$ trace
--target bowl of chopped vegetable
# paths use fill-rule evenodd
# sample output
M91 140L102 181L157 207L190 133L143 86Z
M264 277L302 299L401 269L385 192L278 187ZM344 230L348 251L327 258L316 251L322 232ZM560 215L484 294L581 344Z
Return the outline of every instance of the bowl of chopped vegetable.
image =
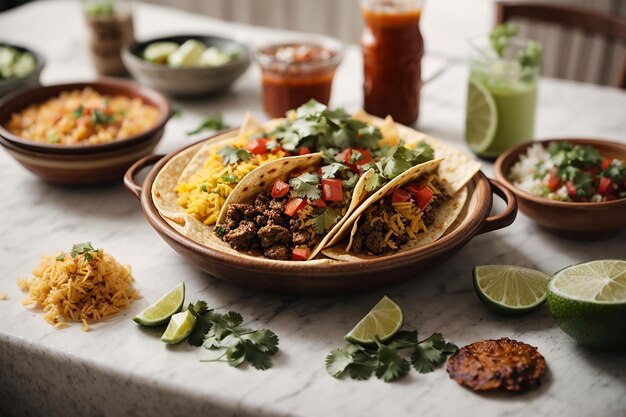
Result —
M178 96L200 96L224 92L246 71L250 64L250 53L248 48L243 44L234 40L213 36L191 35L179 35L152 39L131 44L122 53L122 58L131 75L141 83L167 94Z
M495 177L516 195L520 210L547 230L566 237L595 239L613 235L626 227L626 143L613 141L586 139L552 139L527 143L513 148L501 155L495 162L494 171Z
M0 45L0 97L19 89L34 87L38 86L41 72L45 64L44 58L37 53L24 47L17 45L2 42Z
M71 185L105 183L121 179L127 168L137 160L152 152L164 133L164 127L171 115L169 101L161 94L131 82L103 78L96 81L50 85L14 92L0 101L0 145L25 168L46 181Z

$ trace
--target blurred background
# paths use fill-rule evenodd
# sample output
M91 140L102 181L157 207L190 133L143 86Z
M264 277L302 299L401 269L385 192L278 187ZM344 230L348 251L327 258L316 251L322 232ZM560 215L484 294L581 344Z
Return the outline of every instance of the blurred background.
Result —
M327 34L349 43L358 43L363 24L357 0L143 0L144 2L170 6L222 19L269 27ZM544 46L542 69L543 75L605 85L615 85L620 72L626 64L624 44L608 37L578 28L572 29L549 23L519 19L510 19L520 26L521 34L537 40ZM494 24L496 17L495 0L426 0L421 24L427 52L435 56L439 55L461 62L466 61L467 49L461 46L467 37L487 33ZM546 0L539 2L522 2L527 3L550 4L579 7L609 16L626 17L626 0ZM31 0L0 0L0 10L6 10Z

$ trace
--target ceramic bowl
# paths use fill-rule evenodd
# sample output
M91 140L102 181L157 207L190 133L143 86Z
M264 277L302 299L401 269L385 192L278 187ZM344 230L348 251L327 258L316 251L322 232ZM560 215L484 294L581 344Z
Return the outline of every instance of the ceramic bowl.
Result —
M626 199L593 203L569 202L557 201L533 195L516 187L509 181L508 176L512 166L519 160L520 155L525 154L530 146L538 143L545 147L552 141L568 141L575 144L594 146L603 156L626 160L626 143L622 143L603 140L566 138L568 139L552 139L526 143L513 148L501 155L496 161L494 167L494 175L500 182L516 195L520 210L545 229L556 234L577 239L593 239L606 237L617 233L626 226Z
M250 64L250 53L248 47L234 40L213 36L187 35L178 35L151 39L147 41L133 43L122 52L122 58L126 67L135 79L139 82L164 93L176 96L200 96L220 93L225 91L246 71ZM239 51L239 57L224 65L216 67L205 67L199 68L193 67L173 68L163 64L157 64L146 61L142 57L144 51L149 44L156 42L174 42L180 44L190 39L195 39L209 46L215 46L226 51Z
M69 185L96 184L120 180L129 166L139 159L151 153L163 135L164 127L172 114L168 100L161 94L133 83L106 79L95 81L53 85L15 92L0 102L0 144L23 166L36 175L49 182ZM142 133L128 138L103 144L87 145L55 145L36 142L17 136L4 127L13 113L18 112L31 104L41 102L62 92L85 88L90 87L103 94L137 97L159 109L160 115L156 125Z
M238 256L199 244L175 230L161 217L153 201L150 191L159 172L170 159L183 152L194 153L203 141L164 156L151 156L138 161L128 171L125 177L125 184L128 190L139 199L145 216L152 227L172 248L197 267L218 278L250 288L301 294L331 294L355 292L385 286L425 274L428 269L444 262L477 235L505 227L512 223L516 215L517 207L514 195L496 181L488 179L482 172L477 173L468 184L468 200L462 212L444 236L435 242L418 249L370 260L354 262L306 263L267 260L243 255ZM500 214L490 216L493 192L503 198L507 204L506 209ZM142 185L138 184L134 178L139 171L154 164Z
M33 71L21 77L14 77L2 80L0 80L0 98L16 90L36 87L40 85L40 75L45 65L45 60L41 55L34 51L21 46L4 42L0 42L0 46L8 46L14 48L19 51L31 53L35 59L36 65Z

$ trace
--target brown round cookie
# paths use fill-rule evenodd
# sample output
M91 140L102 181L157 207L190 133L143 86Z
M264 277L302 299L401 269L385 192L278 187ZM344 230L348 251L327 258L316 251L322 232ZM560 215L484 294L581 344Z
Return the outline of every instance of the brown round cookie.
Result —
M450 357L447 366L447 371L453 380L475 391L485 391L501 388L511 391L523 391L539 384L546 367L544 357L538 352L536 348L525 343L505 338L496 340L491 339L473 343L463 347Z

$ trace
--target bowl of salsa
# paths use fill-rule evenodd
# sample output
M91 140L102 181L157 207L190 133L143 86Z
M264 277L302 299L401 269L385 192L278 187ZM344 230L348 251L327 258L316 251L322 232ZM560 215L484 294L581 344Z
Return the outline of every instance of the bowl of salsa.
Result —
M259 48L254 55L262 70L263 103L265 112L271 118L283 117L288 110L298 107L312 99L324 104L329 104L334 74L342 58L342 50L340 42L330 38L324 38L319 40L276 43Z
M614 234L626 227L626 147L626 143L605 140L573 139L567 138L538 141L522 144L507 151L496 160L494 167L494 176L516 195L520 210L544 228L557 234L575 238L599 238Z

